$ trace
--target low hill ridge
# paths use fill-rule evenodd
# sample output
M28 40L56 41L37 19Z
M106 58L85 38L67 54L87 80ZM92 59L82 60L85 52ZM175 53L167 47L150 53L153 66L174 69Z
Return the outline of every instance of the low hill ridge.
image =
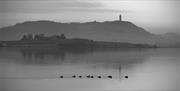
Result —
M160 44L166 45L166 44L170 45L164 37L158 35L152 34L148 32L144 29L140 27L137 26L131 22L127 21L113 21L97 22L95 21L83 23L74 22L72 23L63 23L51 21L41 20L43 21L29 21L21 23L18 23L12 26L4 27L5 28L0 28L0 40L17 40L21 38L23 36L22 35L30 33L33 34L42 33L46 35L62 34L62 33L66 35L71 38L82 38L94 40L99 41L104 41L121 42L140 43L153 44L162 45ZM176 40L174 44L176 43L177 42ZM172 39L174 38L169 38Z

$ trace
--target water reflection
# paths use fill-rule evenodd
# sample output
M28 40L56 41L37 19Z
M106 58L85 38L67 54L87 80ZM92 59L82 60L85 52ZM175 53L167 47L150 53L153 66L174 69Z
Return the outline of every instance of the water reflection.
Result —
M50 48L0 48L0 77L12 78L14 79L0 79L0 89L7 90L21 90L25 91L30 90L30 91L47 90L72 90L70 89L101 90L161 90L176 90L180 88L175 84L179 84L179 78L177 69L179 68L180 53L179 49L117 49L103 49L81 48L72 49ZM112 75L113 79L77 79L72 78L62 79L58 79L62 75L65 77L71 77L74 75L79 76L83 76L82 78L89 75L100 76L105 76ZM120 76L125 76L128 75L128 79L119 79ZM44 78L42 79L34 79L36 78ZM17 78L24 78L22 79L15 79ZM121 65L121 70L119 70L120 68Z
M13 57L18 60L15 60L16 63L30 65L30 64L37 65L55 65L65 63L72 63L76 64L83 63L110 63L108 64L115 63L126 63L124 64L133 63L137 63L142 61L145 57L149 55L149 49L126 49L115 49L109 48L103 49L97 48L99 49L87 48L70 48L66 49L60 48L1 48L0 50L1 58L9 59Z
M57 74L65 75L69 74L74 75L92 75L99 76L97 75L103 76L112 75L114 79L115 78L120 78L120 74L123 69L133 69L135 65L131 65L134 64L140 64L145 61L145 60L150 53L149 53L148 49L134 49L136 48L128 49L123 49L103 48L95 48L97 49L91 48L79 48L29 48L1 48L0 51L0 56L1 62L7 63L8 66L10 63L15 64L21 66L19 67L23 66L24 69L29 66L35 68L37 68L37 72L33 73L31 73L35 76L38 76L35 74L45 74L38 71L40 66L45 67L47 67L46 74L47 75L53 74L55 77L55 73ZM22 78L23 76L27 77L28 76L21 73L20 73ZM29 72L29 69L26 69L27 72ZM124 75L126 75L125 72ZM56 67L58 68L53 68Z

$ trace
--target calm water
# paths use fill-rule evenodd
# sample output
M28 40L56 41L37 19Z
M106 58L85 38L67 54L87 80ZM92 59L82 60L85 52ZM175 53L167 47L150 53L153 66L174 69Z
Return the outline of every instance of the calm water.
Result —
M71 49L35 48L0 48L0 90L17 91L41 91L78 90L91 90L95 91L100 90L156 90L154 91L161 90L180 90L179 86L180 82L179 70L180 60L180 49L91 49L83 48ZM84 77L88 75L92 75L96 76L99 75L104 76L102 79L95 78L93 79L88 79ZM71 78L72 75L82 75L84 78ZM106 76L108 75L112 75L114 79L108 79ZM58 78L61 74L66 78ZM130 77L127 79L123 78L127 75Z

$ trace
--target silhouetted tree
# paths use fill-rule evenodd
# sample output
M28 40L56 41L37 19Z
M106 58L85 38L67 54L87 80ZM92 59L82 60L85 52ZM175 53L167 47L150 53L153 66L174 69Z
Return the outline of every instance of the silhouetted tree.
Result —
M53 40L62 39L66 39L66 36L63 34L59 35L61 36L57 35L54 35L50 37L48 37L43 34L36 34L35 33L34 38L32 34L27 34L29 35L22 35L24 36L20 39L23 40L50 40L48 39Z
M23 40L28 40L27 35L22 35L24 36L20 39Z
M60 39L66 39L65 35L63 34L61 34L60 37Z
M40 40L44 40L45 39L45 35L44 34L40 34L38 35L39 39Z
M33 35L32 34L28 34L27 36L27 40L33 40Z
M60 39L60 36L58 35L54 35L50 37L51 40L55 40Z
M37 33L34 37L34 40L39 40L39 35Z
M43 34L39 34L40 37L45 37L45 35Z

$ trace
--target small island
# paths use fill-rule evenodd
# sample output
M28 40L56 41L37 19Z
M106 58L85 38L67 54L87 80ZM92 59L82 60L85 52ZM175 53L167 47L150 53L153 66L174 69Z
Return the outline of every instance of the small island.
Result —
M21 39L20 40L8 41L0 41L0 47L52 47L69 48L84 47L101 48L156 48L158 47L154 45L144 44L140 44L128 43L114 42L98 41L91 40L87 39L79 38L68 38L63 34L59 35L45 36L45 34L36 34L34 35L30 34L26 34L28 35L23 35Z

